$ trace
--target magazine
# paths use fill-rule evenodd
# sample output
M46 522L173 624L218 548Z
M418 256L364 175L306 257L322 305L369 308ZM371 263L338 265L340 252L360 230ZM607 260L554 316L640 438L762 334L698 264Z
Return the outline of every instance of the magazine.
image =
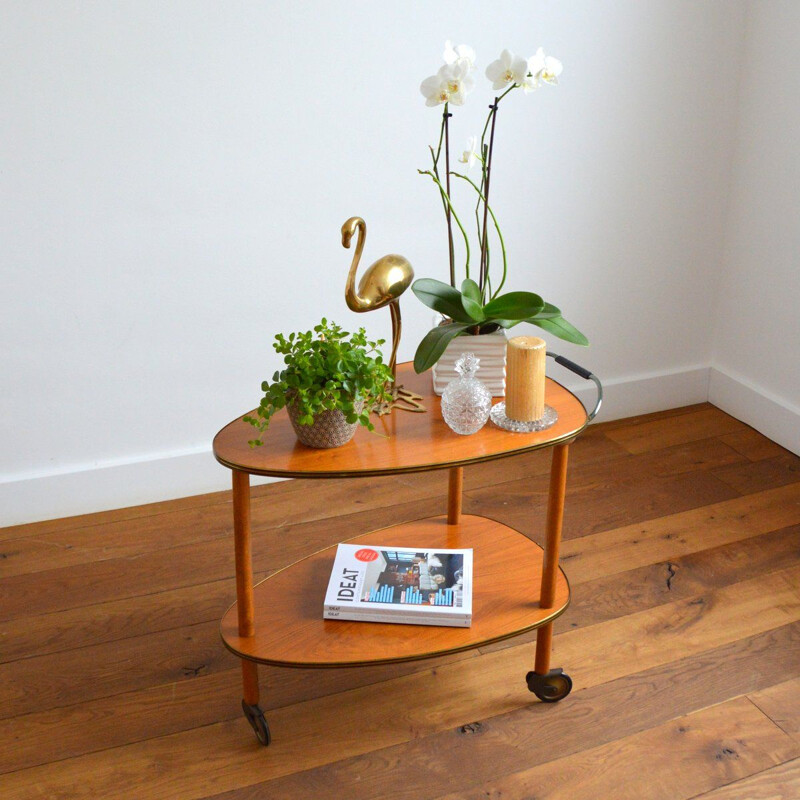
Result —
M462 627L470 627L472 612L472 579L473 553L471 549L394 548L389 546L372 546L339 544L325 598L324 618L331 619Z

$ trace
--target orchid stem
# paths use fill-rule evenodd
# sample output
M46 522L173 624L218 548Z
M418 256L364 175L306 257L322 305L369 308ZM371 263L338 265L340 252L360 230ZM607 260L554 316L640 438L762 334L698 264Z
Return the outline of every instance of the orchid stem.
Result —
M433 146L428 146L431 153L433 165L433 172L438 178L438 170L437 165L438 155L434 151ZM442 202L442 206L447 220L449 217L449 210L447 202L445 198L445 194L444 190L440 190L440 198ZM441 138L440 140L440 146L441 144Z
M496 115L498 107L499 98L495 98L490 115L492 120L488 152L486 157L484 201L483 238L480 267L480 289L482 294L483 292L486 279L487 263L487 244L488 240L487 231L488 201L490 190L491 167L492 163L493 145L495 131Z
M469 278L469 268L470 256L469 239L463 226L451 203L449 195L445 190L439 178L430 170L418 170L418 174L430 176L439 189L443 199L446 203L463 236L466 253L466 262L465 267L466 277Z
M492 119L492 113L491 111L487 118L483 132L481 138L481 149L483 152L483 148L486 134L490 123ZM500 101L514 89L520 86L517 84L512 84L505 92L495 99L495 105L499 104Z
M445 150L446 184L447 197L449 198L451 190L450 183L449 135L449 119L450 115L447 102L444 107L443 118L445 141ZM448 204L447 211L447 221L449 256L450 279L451 286L455 288L455 277L454 248L450 207Z
M490 111L485 123L480 142L482 169L481 189L485 191L488 197L489 176L491 165L490 161L491 147L494 130L494 120L499 102L515 89L519 88L519 84L511 84L500 96L496 97L493 105L489 107ZM486 223L486 214L484 210L484 226L483 230L479 227L478 233L481 246L481 272L480 287L483 295L485 279L488 275L489 267L489 254L488 243L485 229ZM490 122L492 122L492 136L489 147L485 146L485 141ZM477 215L480 202L480 199L475 209Z
M438 165L438 160L440 156L442 144L444 136L445 128L445 119L443 116L443 119L440 131L440 136L438 144L436 153L433 159L435 169ZM432 153L434 149L430 148Z
M456 172L452 172L452 175L468 182L476 191L480 200L486 203L486 207L491 217L498 236L501 247L503 259L503 276L500 284L493 294L490 295L490 299L494 299L498 295L506 280L507 274L507 256L503 236L497 220L493 211L486 201L484 194L476 184L466 175ZM488 273L485 279L489 280Z

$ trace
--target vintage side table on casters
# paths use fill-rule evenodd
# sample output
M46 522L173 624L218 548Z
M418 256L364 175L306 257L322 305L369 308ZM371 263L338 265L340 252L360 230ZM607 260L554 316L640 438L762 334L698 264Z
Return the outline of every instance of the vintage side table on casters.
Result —
M397 412L376 419L376 429L387 436L377 436L360 427L351 443L335 449L315 451L297 442L285 409L273 417L262 447L251 449L252 428L239 417L216 434L213 447L216 460L232 470L237 602L222 617L221 634L225 646L241 659L243 678L243 710L262 745L270 743L270 731L259 703L258 663L299 668L336 668L409 661L475 648L538 628L535 662L526 679L529 690L546 703L558 701L570 692L573 682L560 668L550 669L553 622L569 605L569 586L558 561L566 485L568 446L597 413L602 397L601 383L593 374L562 357L554 356L558 362L597 385L599 400L589 415L577 398L557 382L547 379L546 402L558 411L558 421L547 430L533 433L510 433L490 423L471 437L454 434L442 420L439 398L433 395L428 374L416 375L409 363L398 367L398 383L423 396L427 413ZM349 540L356 543L426 548L470 548L474 549L473 615L471 628L461 628L323 620L323 602L336 546L317 552L273 574L254 587L252 582L249 475L295 478L360 478L449 469L447 514L369 532ZM544 549L508 526L488 518L461 514L463 467L547 447L553 448Z

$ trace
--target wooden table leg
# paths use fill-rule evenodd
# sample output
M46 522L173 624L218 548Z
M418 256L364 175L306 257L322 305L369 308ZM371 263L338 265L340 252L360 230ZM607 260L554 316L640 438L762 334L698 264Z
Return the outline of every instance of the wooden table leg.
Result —
M564 507L565 503L568 456L568 443L553 447L546 526L546 539L544 551L540 596L540 608L552 608L555 600L555 595ZM553 626L552 622L538 628L534 671L528 674L528 687L543 700L550 702L561 699L569 693L572 683L568 676L564 675L561 669L550 670L550 662L552 646Z
M251 637L254 632L254 607L251 541L250 490L248 473L233 470L232 476L236 586L238 621L238 632L241 637ZM246 717L253 728L259 741L265 745L269 744L270 736L268 727L259 704L258 668L256 663L243 659L241 663L242 668L243 690L242 706Z
M463 472L463 467L454 467L449 470L448 497L447 524L456 524L460 521L462 506Z
M254 612L252 562L251 551L251 526L249 474L233 470L233 504L236 584L239 635L243 637L251 637L254 631Z

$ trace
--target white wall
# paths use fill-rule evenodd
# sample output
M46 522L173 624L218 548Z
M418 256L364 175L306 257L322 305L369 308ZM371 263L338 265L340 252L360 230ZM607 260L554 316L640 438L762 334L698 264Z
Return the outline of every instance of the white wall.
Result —
M800 208L800 73L797 67L797 50L800 39L800 4L793 0L773 0L748 4L745 45L741 57L741 92L739 106L738 135L731 180L730 205L725 231L724 269L719 280L710 400L800 454Z
M492 194L508 242L513 276L508 288L539 291L591 337L590 351L559 344L557 348L589 365L610 384L607 413L618 416L706 399L712 335L709 307L718 287L724 212L736 112L737 64L741 58L743 2L640 0L512 3L409 0L394 3L131 0L61 3L9 0L0 5L0 102L2 237L0 525L226 488L230 476L210 456L210 440L219 427L257 402L259 382L278 365L269 343L276 332L311 327L323 314L388 336L388 312L353 318L342 300L349 255L339 244L339 225L352 214L364 216L369 227L365 261L394 250L409 257L419 276L446 277L446 242L438 201L428 182L416 173L437 133L438 111L426 108L417 85L437 68L446 37L475 46L481 70L506 46L528 54L541 44L565 63L561 87L507 98L500 110ZM491 94L481 75L479 87L453 121L456 147L480 125ZM404 330L400 359L410 359L431 315L410 294L403 302ZM766 52L760 54L770 82L776 80Z

